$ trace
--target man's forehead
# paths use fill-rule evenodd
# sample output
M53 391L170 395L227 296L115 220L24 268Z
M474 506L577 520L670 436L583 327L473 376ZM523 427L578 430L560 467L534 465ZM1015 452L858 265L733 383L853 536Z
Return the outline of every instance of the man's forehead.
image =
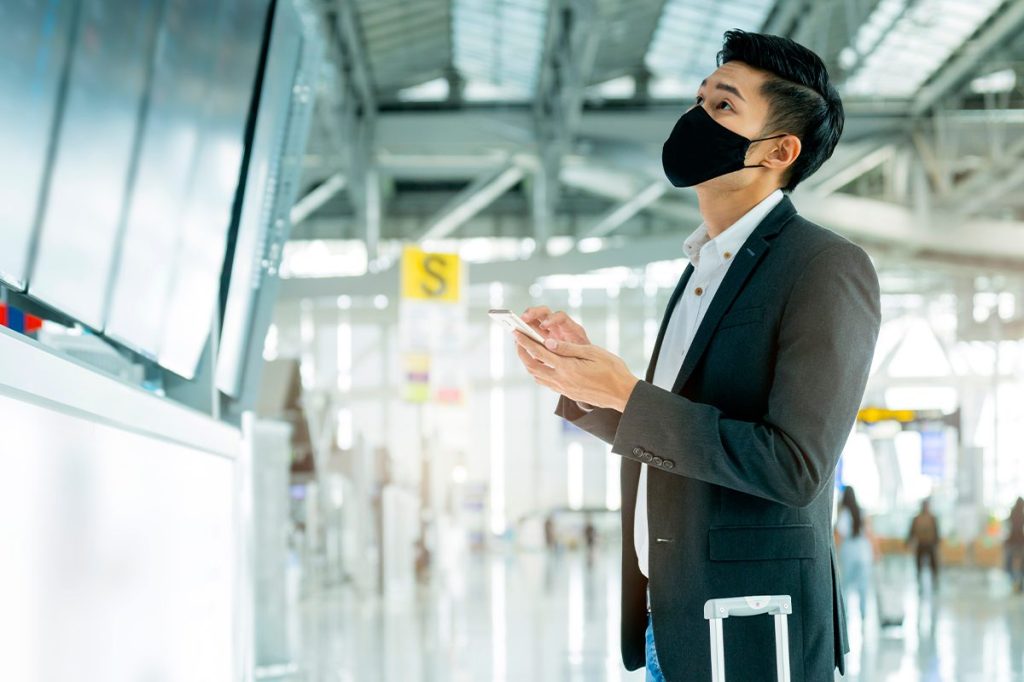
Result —
M705 79L704 84L713 88L721 84L728 84L739 90L745 98L749 99L757 95L766 78L763 72L739 61L730 61L721 65Z

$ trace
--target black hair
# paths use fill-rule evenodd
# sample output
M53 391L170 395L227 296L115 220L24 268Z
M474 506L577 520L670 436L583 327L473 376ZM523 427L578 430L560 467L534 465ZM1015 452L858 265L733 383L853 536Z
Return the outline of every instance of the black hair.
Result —
M843 490L840 506L848 509L851 515L852 521L852 536L856 537L860 536L862 527L862 517L861 510L858 504L853 486L846 486Z
M837 91L831 82L826 68L820 57L809 49L787 38L771 35L751 33L736 29L725 32L722 50L717 55L718 66L731 61L739 61L770 75L761 90L768 100L771 113L764 129L773 132L786 132L797 136L802 142L801 153L788 170L784 190L791 191L804 179L814 173L832 154L842 133L845 118L843 104Z

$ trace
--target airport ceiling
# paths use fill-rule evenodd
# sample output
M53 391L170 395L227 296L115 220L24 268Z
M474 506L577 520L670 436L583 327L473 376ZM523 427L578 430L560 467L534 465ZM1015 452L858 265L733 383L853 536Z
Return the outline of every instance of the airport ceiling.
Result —
M796 193L803 213L871 247L878 255L970 267L1021 269L1024 262L1024 0L320 0L321 24L330 48L305 164L301 196L293 213L293 240L357 240L365 243L371 272L390 266L398 240L440 244L449 238L512 237L545 245L558 238L590 244L585 255L570 247L553 269L597 252L627 243L639 260L656 256L668 237L687 232L697 219L693 192L667 187L660 166L660 145L702 78L713 69L724 30L736 27L790 36L824 56L848 110L846 132L833 158ZM286 284L285 295L311 291Z

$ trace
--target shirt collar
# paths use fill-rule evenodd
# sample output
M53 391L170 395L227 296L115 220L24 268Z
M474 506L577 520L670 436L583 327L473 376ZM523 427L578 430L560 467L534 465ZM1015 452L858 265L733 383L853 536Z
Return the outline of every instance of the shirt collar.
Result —
M762 221L783 199L784 195L781 189L776 189L715 238L710 240L705 223L701 224L684 243L683 248L685 254L694 266L698 266L701 256L707 256L714 260L722 260L728 263Z

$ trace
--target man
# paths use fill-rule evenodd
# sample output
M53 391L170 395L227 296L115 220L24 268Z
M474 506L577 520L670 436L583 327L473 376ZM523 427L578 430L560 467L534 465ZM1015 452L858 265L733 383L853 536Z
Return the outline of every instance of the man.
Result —
M881 318L877 276L866 254L850 242L800 217L783 191L791 191L831 155L843 127L843 107L820 59L806 48L780 37L729 31L716 70L700 85L694 105L677 122L663 148L663 166L674 186L695 186L704 222L683 245L690 262L671 297L644 382L633 376L621 359L589 342L584 329L564 314L541 307L528 309L522 317L548 337L543 345L517 333L519 357L537 382L561 394L555 413L605 441L622 457L622 656L628 670L647 666L648 681L710 679L709 635L702 608L709 598L775 594L791 595L795 612L789 620L792 681L831 680L847 649L843 601L837 583L831 525L834 468L852 427L865 388ZM774 631L771 617L726 619L726 668L730 682L773 679Z
M923 580L924 564L928 563L931 573L931 583L933 591L938 588L938 556L941 537L936 517L931 512L929 499L922 500L919 513L913 518L906 541L907 546L914 548L919 591L923 591Z

